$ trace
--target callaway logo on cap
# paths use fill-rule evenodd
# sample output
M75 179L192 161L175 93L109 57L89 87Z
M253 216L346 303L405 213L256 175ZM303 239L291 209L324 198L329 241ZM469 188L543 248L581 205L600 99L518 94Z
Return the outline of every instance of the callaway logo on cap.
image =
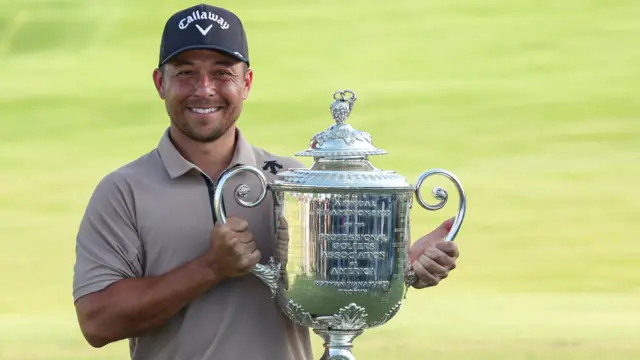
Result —
M235 14L225 9L204 4L200 4L180 11L171 16L166 23L162 35L160 51L159 66L161 66L183 51L197 49L210 49L220 51L249 64L248 46L245 32L241 21Z

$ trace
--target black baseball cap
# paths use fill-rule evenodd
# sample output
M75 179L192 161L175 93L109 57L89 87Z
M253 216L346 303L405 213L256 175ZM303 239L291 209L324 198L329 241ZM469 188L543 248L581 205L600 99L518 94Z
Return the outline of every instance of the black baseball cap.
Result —
M241 60L249 65L249 57L247 39L242 22L234 13L226 9L205 4L200 4L177 12L168 19L164 28L161 41L159 61L159 67L183 51L197 49L207 49L216 50Z

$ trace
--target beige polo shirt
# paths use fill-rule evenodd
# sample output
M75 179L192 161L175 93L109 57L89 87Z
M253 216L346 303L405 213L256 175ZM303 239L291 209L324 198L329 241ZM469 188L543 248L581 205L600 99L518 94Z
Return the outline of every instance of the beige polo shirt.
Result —
M101 180L91 197L79 228L77 239L73 286L74 301L124 278L151 276L165 273L201 255L209 246L211 233L214 223L213 201L214 183L192 164L184 159L172 144L167 130L154 150L110 173ZM226 281L211 289L183 309L162 327L141 337L130 339L131 358L137 360L312 360L309 330L293 324L279 309L268 288L252 274L242 278ZM224 194L226 214L247 219L264 264L274 253L275 230L271 196L267 196L260 206L250 209L242 207L233 200L233 192L238 184L245 183L257 192L259 188L254 174L240 173L225 185ZM260 168L269 181L279 172L304 165L294 158L278 156L249 144L238 129L236 150L231 165L244 164Z

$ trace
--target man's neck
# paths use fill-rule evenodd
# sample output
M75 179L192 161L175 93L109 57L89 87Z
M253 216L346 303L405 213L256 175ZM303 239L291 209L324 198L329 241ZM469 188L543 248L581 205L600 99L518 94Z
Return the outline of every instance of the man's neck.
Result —
M187 137L172 126L171 129L171 138L174 145L184 158L195 165L213 180L215 181L231 161L235 152L236 140L236 129L233 127L218 139L210 143L205 143L197 142Z

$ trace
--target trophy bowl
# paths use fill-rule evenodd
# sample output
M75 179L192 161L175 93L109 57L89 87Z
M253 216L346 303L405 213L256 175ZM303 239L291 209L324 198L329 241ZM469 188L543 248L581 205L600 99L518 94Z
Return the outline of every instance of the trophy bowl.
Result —
M294 322L307 327L323 338L325 351L320 359L343 360L355 359L351 351L354 339L368 329L383 325L397 314L408 290L417 279L409 261L410 233L410 216L414 195L421 206L430 211L442 209L447 202L448 193L438 186L432 192L438 203L431 205L424 200L421 191L422 181L433 175L442 175L454 183L459 195L458 211L450 231L444 240L453 242L460 229L466 210L466 196L459 180L451 173L442 169L431 169L421 174L414 185L409 184L404 177L393 171L376 169L369 160L369 156L386 154L385 150L374 147L369 134L355 129L345 122L352 110L357 97L353 90L336 91L330 108L335 124L312 137L309 148L295 155L313 157L314 161L310 168L287 169L270 182L259 169L244 165L229 169L220 176L214 196L214 210L219 221L227 221L222 205L222 194L225 183L240 172L253 173L259 180L261 188L256 201L243 200L252 190L246 185L237 186L234 195L239 205L250 208L259 205L270 191L274 201L274 214L277 221L276 232L287 234L277 237L276 252L266 265L259 264L251 271L268 286L283 312Z

